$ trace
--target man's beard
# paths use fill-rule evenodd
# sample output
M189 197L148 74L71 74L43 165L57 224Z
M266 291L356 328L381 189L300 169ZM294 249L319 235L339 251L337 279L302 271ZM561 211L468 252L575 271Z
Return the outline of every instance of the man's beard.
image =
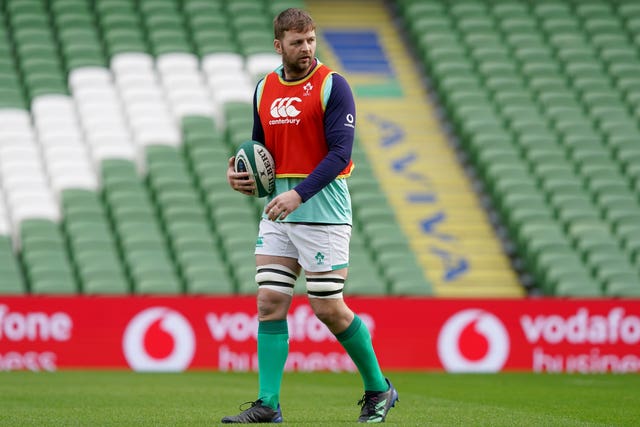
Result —
M285 65L285 69L291 73L295 74L299 74L308 71L311 66L313 60L311 55L307 59L308 61L305 66L300 64L300 59L293 61L285 60L284 65Z

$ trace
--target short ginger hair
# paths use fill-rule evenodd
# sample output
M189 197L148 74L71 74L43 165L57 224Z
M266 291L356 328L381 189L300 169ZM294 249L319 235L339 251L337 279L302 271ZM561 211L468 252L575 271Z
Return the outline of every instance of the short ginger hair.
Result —
M289 8L284 10L275 17L273 23L275 39L282 40L286 31L305 32L315 30L315 23L309 13L299 8Z

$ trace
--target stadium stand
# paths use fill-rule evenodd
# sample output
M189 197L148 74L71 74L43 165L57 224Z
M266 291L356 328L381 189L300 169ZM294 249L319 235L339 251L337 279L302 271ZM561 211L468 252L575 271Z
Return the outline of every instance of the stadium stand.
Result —
M640 214L638 195L638 143L640 135L638 124L638 93L640 81L640 58L638 54L640 7L633 1L460 1L435 0L425 1L400 0L395 10L406 24L407 33L435 95L442 105L458 145L498 214L508 240L513 243L513 256L521 262L520 271L526 284L539 288L545 294L561 296L640 296L638 253L635 236Z
M8 0L0 2L0 249L0 294L214 294L255 293L253 249L261 201L242 197L229 189L224 175L229 155L250 136L252 95L256 79L279 64L280 58L273 52L271 18L285 7L302 5L300 1L208 0ZM369 174L354 180L354 192L364 200L353 205L368 227L354 229L352 294L430 294L430 288L389 215L389 206L378 194L375 205L367 195L379 190L366 184L376 180ZM375 248L391 242L410 255L401 258L377 254ZM366 156L356 151L363 173L368 170Z
M436 108L429 98L418 67L396 25L397 21L382 2L338 1L308 1L307 6L323 31L320 39L325 45L320 57L339 66L338 70L346 75L357 98L359 123L357 147L362 147L367 160L365 174L372 173L378 186L390 203L395 219L414 253L421 268L428 278L432 294L444 298L470 297L521 298L525 293L493 228L487 211L482 208L478 195L451 145ZM354 179L364 173L357 153ZM385 259L389 258L408 251L396 250L382 254ZM375 194L369 193L366 199L354 194L353 199L363 201L370 197L377 204ZM423 290L418 275L415 287Z
M271 45L271 19L281 8L304 5L295 0L3 0L0 7L0 294L253 294L253 247L261 201L237 196L227 186L224 174L227 158L249 135L251 101L255 80L280 62ZM640 8L633 0L589 1L400 0L389 3L398 15L459 150L490 203L524 286L533 291L559 296L640 296L640 126ZM377 182L363 150L355 148L358 171L350 181L356 222L353 232L350 289L351 294L429 295L433 292Z

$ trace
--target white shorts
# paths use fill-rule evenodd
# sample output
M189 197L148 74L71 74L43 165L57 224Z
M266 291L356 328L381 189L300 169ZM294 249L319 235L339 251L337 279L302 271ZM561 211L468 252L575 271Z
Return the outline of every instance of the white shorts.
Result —
M262 219L260 223L258 237L255 250L256 255L280 256L296 259L305 271L312 272L324 272L336 270L348 267L349 257L349 245L351 234L351 225L302 224L282 222L278 222Z

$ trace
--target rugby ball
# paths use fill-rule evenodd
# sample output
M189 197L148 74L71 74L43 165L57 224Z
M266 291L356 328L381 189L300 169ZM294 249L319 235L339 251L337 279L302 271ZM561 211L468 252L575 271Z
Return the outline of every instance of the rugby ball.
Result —
M235 155L235 161L234 165L236 172L248 172L254 179L256 186L253 195L257 197L263 197L267 196L273 192L275 188L275 164L272 156L265 146L258 142L250 140L240 145Z

